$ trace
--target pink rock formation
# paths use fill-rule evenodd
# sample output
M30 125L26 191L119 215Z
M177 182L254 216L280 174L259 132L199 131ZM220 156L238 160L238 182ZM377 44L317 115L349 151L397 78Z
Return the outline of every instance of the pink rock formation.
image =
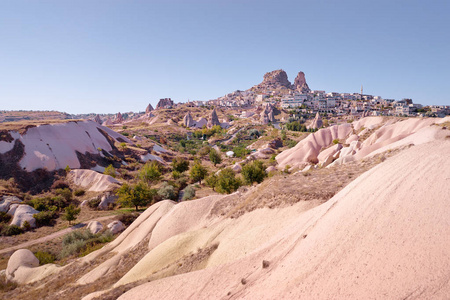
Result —
M336 125L321 129L302 140L294 147L284 151L277 156L276 159L278 163L278 168L283 170L286 165L292 167L299 166L307 162L318 163L318 156L321 150L331 145L334 139L345 139L353 130L352 125L347 123L344 124Z
M165 109L172 108L174 106L174 102L170 99L172 98L164 98L160 99L156 107L156 109Z
M214 108L212 112L209 121L208 119L207 127L210 128L216 125L220 126L221 124L218 118L215 108Z
M275 122L274 114L274 110L273 106L269 103L268 103L264 106L263 110L260 115L260 120L262 124L267 124L270 122Z
M148 105L145 112L147 113L145 114L148 114L155 109L153 107L151 104L148 104Z
M299 72L294 82L294 88L301 93L306 93L310 92L310 90L308 85L306 82L305 76L304 72Z
M322 127L323 126L323 122L321 117L319 113L317 111L317 113L311 124L311 125L308 126L308 128L318 129Z
M253 87L252 89L256 90L260 90L260 89L264 90L271 89L288 88L288 89L292 88L292 86L288 79L288 77L285 71L281 69L280 70L276 70L271 72L266 73L263 78L263 82Z
M189 111L184 117L183 120L183 125L187 127L194 127L196 123L195 122L190 113Z
M94 121L101 125L102 123L100 116L97 114L94 119Z
M115 124L119 124L124 122L124 119L121 113L119 112L116 116L114 122Z

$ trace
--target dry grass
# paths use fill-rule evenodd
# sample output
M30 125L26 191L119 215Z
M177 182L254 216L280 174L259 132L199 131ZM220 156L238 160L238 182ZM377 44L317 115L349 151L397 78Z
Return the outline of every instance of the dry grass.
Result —
M349 163L331 168L323 168L312 170L306 173L300 172L291 175L280 173L273 176L267 179L257 187L245 187L240 189L241 192L228 196L216 203L212 210L212 215L224 216L235 218L253 210L266 207L271 208L290 206L300 201L314 201L315 206L327 201L357 177L389 157L394 155L400 151L400 149L378 155L363 161Z
M84 121L82 120L64 120L52 119L49 119L45 120L23 120L15 122L8 122L0 123L0 130L15 131L17 131L22 134L26 132L28 128L35 127L40 125L55 124L71 122L78 121Z

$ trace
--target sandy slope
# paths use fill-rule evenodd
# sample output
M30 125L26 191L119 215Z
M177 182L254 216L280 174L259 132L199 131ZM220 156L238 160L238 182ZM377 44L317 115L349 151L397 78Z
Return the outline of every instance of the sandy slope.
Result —
M315 208L283 219L284 213L275 218L271 217L275 210L259 210L254 213L255 220L266 217L266 227L272 219L283 220L275 231L245 254L201 270L153 281L137 287L124 294L120 299L215 299L228 298L263 299L394 299L403 298L440 299L450 297L450 255L448 250L450 246L450 159L450 141L447 139L412 147L365 173L324 204ZM224 245L233 245L232 241L217 239L220 243L215 253ZM246 241L237 239L234 244L237 249ZM264 259L271 263L266 269L261 266ZM251 230L251 219L247 220L247 230ZM265 215L256 218L257 213Z

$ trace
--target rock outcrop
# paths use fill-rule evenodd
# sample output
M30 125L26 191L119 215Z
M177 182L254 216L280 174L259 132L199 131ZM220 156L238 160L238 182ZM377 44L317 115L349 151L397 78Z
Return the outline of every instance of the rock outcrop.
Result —
M210 128L216 125L220 126L221 124L217 115L215 108L214 108L212 112L209 120L208 121L207 127Z
M277 70L266 73L263 78L263 82L262 82L251 89L255 90L274 90L282 88L291 89L292 85L288 79L288 77L285 71L281 69Z
M28 205L18 205L14 212L14 214L13 218L11 222L11 225L15 225L20 227L24 226L24 223L27 222L32 228L36 227L36 221L33 215L38 213L40 212L36 210L32 207Z
M147 106L145 111L146 113L147 114L148 114L155 109L153 107L151 104L147 104L149 105Z
M68 175L68 179L72 181L76 185L86 189L90 192L101 192L113 190L119 186L120 182L111 176L109 175L101 174L97 172L92 170L82 169L76 169L70 171Z
M189 111L184 117L183 120L183 125L187 127L194 127L196 123L195 122L190 113Z
M99 232L103 229L103 225L98 221L90 221L87 226L87 229L93 234L95 234Z
M99 115L97 114L94 119L94 121L101 125L102 123L102 121Z
M3 196L1 201L0 202L0 212L8 212L10 208L10 206L14 203L18 203L22 202L22 200L14 196Z
M124 119L121 113L119 112L116 116L114 122L114 124L119 124L124 122Z
M260 120L262 124L267 124L270 122L275 122L274 113L274 109L272 105L268 103L268 104L265 105L263 110L260 115Z
M174 106L174 102L170 99L172 98L164 98L160 99L156 107L156 109L165 109L172 108Z
M39 265L39 261L36 257L30 250L26 249L19 249L13 253L8 261L8 262L5 275L6 275L7 280L14 280L14 273L21 267L31 268L38 267Z
M308 128L317 129L321 128L323 126L323 122L321 117L319 113L317 113L314 119L311 124Z
M299 72L294 82L294 88L301 93L306 93L310 92L310 90L308 85L306 82L305 76L304 72Z
M13 139L10 143L0 141L0 155L7 154L8 148L3 153L2 148L10 147L9 151L17 151L12 148L19 146L24 148L22 156L16 155L12 156L17 160L10 163L17 163L21 170L29 172L39 169L44 169L51 171L66 168L67 165L72 169L77 169L83 167L80 159L80 155L93 155L91 159L100 158L99 149L110 153L113 149L110 142L121 142L132 143L129 139L106 127L102 126L91 120L85 121L70 121L66 123L50 124L45 124L28 128L23 134L15 131L10 132Z
M120 221L116 220L108 224L107 227L111 232L111 233L116 234L124 230L125 229L125 225Z

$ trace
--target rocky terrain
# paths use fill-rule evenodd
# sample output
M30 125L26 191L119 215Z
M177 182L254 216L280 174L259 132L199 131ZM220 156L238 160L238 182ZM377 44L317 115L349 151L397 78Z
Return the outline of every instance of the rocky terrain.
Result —
M284 147L285 137L279 138L277 130L265 125L266 134L250 141L249 148L254 150L239 163L233 158L225 158L218 167L209 154L210 168L219 174L229 165L237 174L255 159L271 164L266 171L271 177L258 184L243 186L234 192L219 194L198 181L197 199L179 202L162 198L146 209L128 227L118 221L103 224L97 221L88 222L87 229L98 234L107 229L117 236L114 240L82 257L74 257L69 263L40 265L34 253L27 250L16 251L8 260L4 276L15 287L2 293L8 299L36 298L51 299L70 297L74 299L181 299L242 298L263 299L286 298L446 298L450 293L446 284L450 259L446 252L450 227L447 221L450 168L447 154L450 149L450 119L366 117L352 122L344 122L301 135L293 148ZM28 128L24 131L3 131L1 145L3 155L11 152L15 145L22 144L25 151L15 162L31 171L35 168L62 169L67 163L72 169L65 179L72 185L83 188L87 193L108 193L129 182L131 177L113 177L84 167L83 157L97 153L99 147L108 154L136 162L150 156L168 167L167 150L155 143L149 151L144 138L139 136L141 122L127 124L135 127L120 130L134 131L134 137L127 138L92 121L51 124ZM165 128L162 138L169 139L171 132L201 132L202 139L214 128L219 131L221 111L171 110L169 127L163 108L153 116L159 120L147 127L156 133ZM237 145L246 141L240 133L246 130L250 136L257 132L234 120L224 143L238 138ZM202 113L209 120L204 129L189 128ZM77 137L78 143L64 142L64 151L59 151L59 141L68 134ZM207 141L215 146L210 151L220 151L221 137L212 135ZM20 206L22 199L2 201L7 211ZM106 209L114 199L113 194L104 194L101 204ZM265 107L257 118L271 119L271 107ZM125 143L129 149L119 149L117 143ZM208 160L197 155L195 159L204 163ZM320 116L312 123L318 126ZM124 164L123 168L134 169Z

